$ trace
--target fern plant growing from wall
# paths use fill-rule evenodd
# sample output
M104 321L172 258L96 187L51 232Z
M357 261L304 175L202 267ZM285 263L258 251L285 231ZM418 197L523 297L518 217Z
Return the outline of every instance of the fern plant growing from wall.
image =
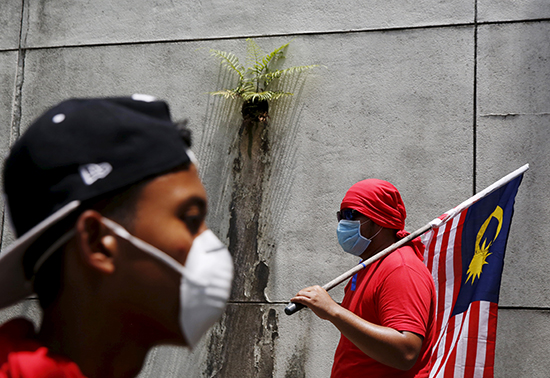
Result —
M236 74L238 78L237 85L233 88L227 88L209 93L215 96L222 96L228 99L241 99L243 103L241 110L243 118L243 126L240 131L246 130L249 136L249 148L248 155L251 155L250 147L254 131L260 125L267 125L269 117L269 103L284 97L290 96L294 94L286 91L281 79L290 78L302 72L319 66L315 65L296 66L283 69L279 67L284 59L284 53L291 42L286 43L267 54L265 54L258 44L253 39L247 38L247 66L241 64L238 57L234 53L212 49L211 54L215 57L220 59L222 65L230 72Z

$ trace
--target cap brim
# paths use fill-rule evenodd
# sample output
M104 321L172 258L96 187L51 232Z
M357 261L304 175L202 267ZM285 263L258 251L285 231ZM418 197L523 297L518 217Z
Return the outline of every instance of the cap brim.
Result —
M64 218L73 211L80 205L80 201L75 200L69 203L54 213L38 224L19 238L4 252L0 254L0 309L11 305L27 297L33 293L33 289L31 280L27 279L23 265L23 258L26 251L45 231L60 220Z

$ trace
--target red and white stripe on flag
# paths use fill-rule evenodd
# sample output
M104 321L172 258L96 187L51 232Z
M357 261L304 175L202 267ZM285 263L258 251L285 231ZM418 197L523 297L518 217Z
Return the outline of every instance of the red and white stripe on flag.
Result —
M461 237L463 225L467 214L466 210L447 221L444 225L425 234L423 241L426 246L424 260L434 279L437 299L437 314L436 339L431 360L431 366L430 377L473 377L477 378L493 377L494 358L498 304L486 301L480 301L472 302L466 311L456 315L451 315L461 287L462 275Z

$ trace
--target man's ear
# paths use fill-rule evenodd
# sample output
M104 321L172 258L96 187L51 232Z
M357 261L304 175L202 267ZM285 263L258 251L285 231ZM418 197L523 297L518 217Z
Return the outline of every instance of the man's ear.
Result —
M118 254L119 243L106 226L101 221L102 215L93 210L87 210L78 217L76 224L76 237L79 253L84 263L103 274L112 274L115 270L115 258Z

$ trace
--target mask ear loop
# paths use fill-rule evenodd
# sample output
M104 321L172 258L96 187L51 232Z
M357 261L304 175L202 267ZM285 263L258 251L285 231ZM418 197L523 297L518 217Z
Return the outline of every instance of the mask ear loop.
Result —
M75 234L75 230L73 229L64 234L47 249L41 256L37 261L33 268L33 278L37 274L39 270L48 258L62 246L68 242Z
M163 252L157 248L146 242L134 236L128 232L125 228L113 221L107 218L103 217L102 221L105 226L118 236L125 240L129 242L137 248L142 250L156 258L172 268L178 272L183 276L186 268L176 260L167 254Z
M375 232L377 233L373 236L369 238L370 240L374 239L382 230L383 228L382 225L378 232Z

